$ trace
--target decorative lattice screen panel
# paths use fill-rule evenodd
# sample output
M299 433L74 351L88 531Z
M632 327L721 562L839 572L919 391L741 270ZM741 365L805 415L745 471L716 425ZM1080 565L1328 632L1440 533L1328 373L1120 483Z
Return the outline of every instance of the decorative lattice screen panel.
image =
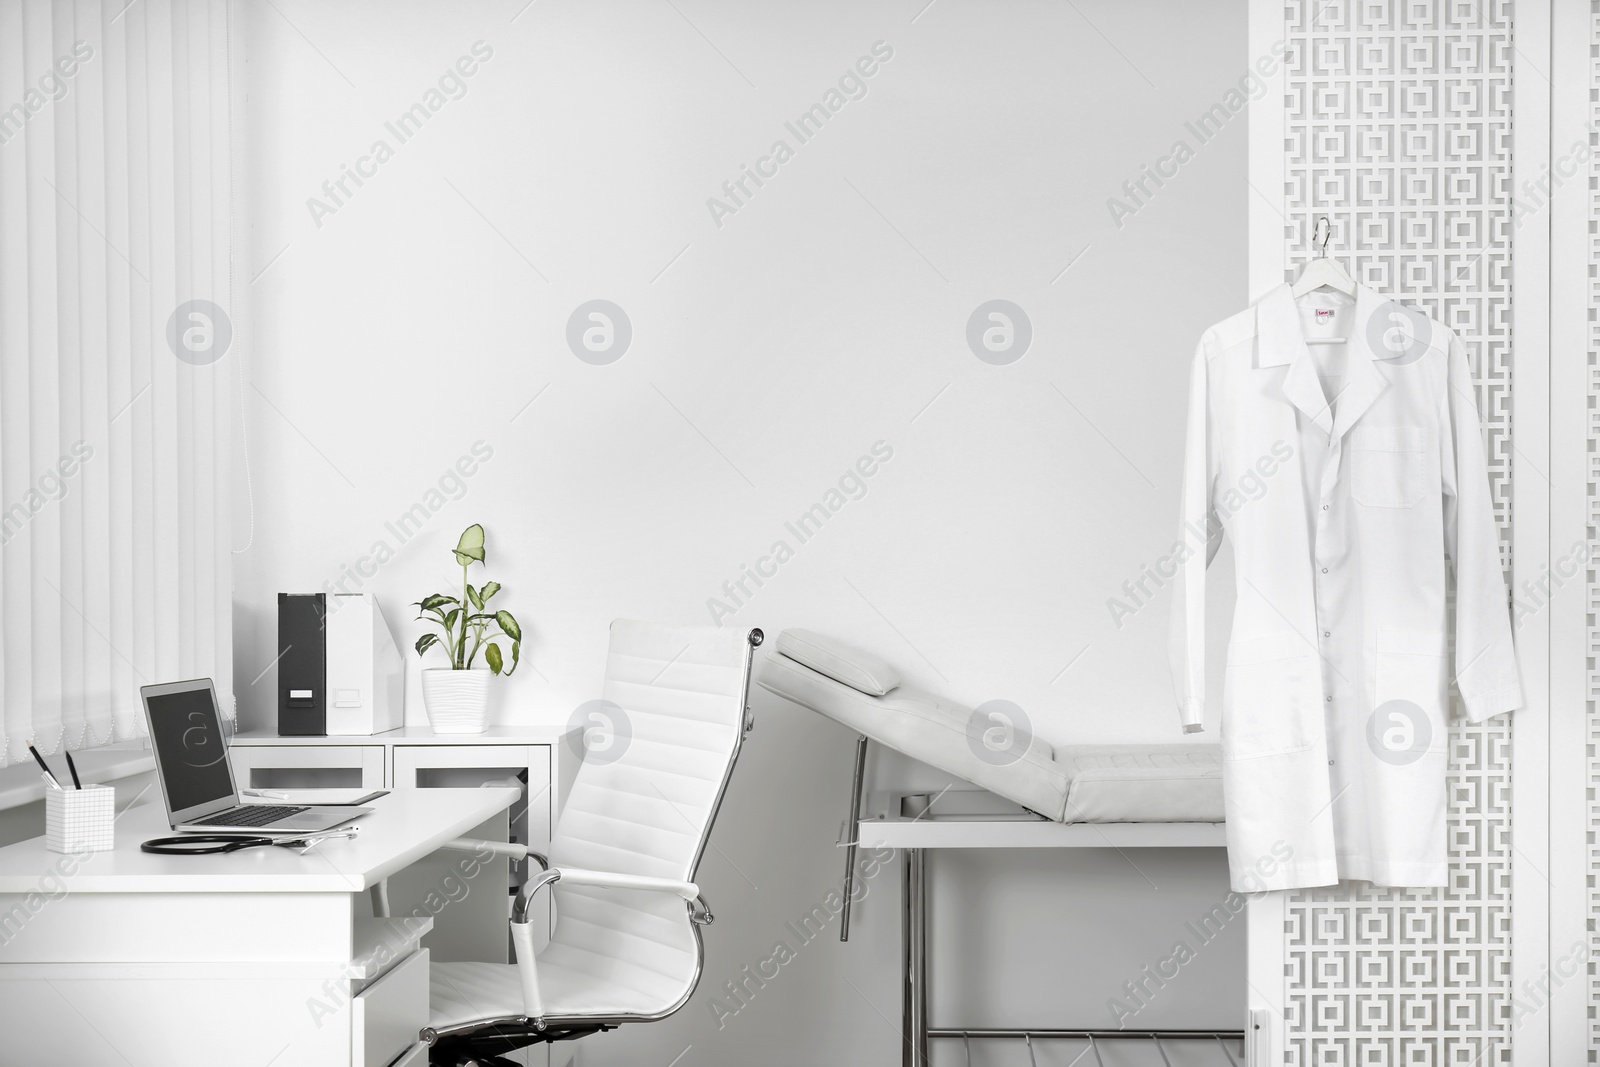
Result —
M1308 256L1314 219L1327 213L1335 227L1329 254L1343 254L1356 279L1418 307L1453 328L1467 346L1487 431L1491 481L1507 564L1510 513L1512 4L1493 0L1295 0L1286 6L1287 69L1285 238L1290 279ZM1449 782L1450 886L1443 890L1395 890L1358 883L1292 893L1285 906L1286 1063L1311 1067L1511 1064L1511 953L1510 730L1503 717L1486 725L1453 725Z
M1600 781L1600 671L1595 668L1600 659L1600 573L1593 561L1600 560L1600 124L1600 15L1600 0L1591 0L1589 12L1589 146L1598 151L1588 159L1588 260L1586 365L1588 382L1586 442L1588 453L1585 531L1590 563L1585 572L1587 669L1586 674L1587 778L1590 783ZM1600 835L1591 830L1588 836L1588 937L1591 956L1587 971L1587 1063L1600 1063L1600 968L1593 963L1600 951L1600 881ZM1600 828L1600 789L1588 788L1588 826Z

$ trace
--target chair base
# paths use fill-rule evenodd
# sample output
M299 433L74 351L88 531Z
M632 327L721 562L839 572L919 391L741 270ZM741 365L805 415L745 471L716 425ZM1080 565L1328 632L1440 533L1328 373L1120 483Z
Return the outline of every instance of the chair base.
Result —
M502 1023L466 1034L442 1038L429 1051L428 1064L432 1067L520 1067L513 1061L503 1058L502 1054L540 1043L575 1040L592 1034L616 1029L615 1025L598 1024L537 1029L528 1024Z

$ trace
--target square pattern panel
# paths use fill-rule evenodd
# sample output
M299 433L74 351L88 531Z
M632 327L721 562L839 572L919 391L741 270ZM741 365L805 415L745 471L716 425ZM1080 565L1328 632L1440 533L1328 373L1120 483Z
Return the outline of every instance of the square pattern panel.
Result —
M1586 538L1590 561L1599 559L1600 537L1600 161L1591 155L1588 165L1588 334L1586 346L1588 397L1587 449L1588 453ZM1587 1057L1590 1064L1600 1063L1600 969L1592 962L1600 941L1600 931L1594 918L1600 910L1600 832L1600 790L1588 789L1588 904L1591 963L1586 967L1589 1036ZM1587 612L1586 641L1588 670L1586 680L1587 765L1589 782L1600 781L1600 684L1600 625L1600 570L1591 564L1585 571ZM1600 0L1590 0L1590 107L1589 142L1591 149L1600 148L1600 135L1594 122L1600 119Z
M1488 439L1491 487L1508 569L1510 508L1512 4L1487 0L1293 0L1286 5L1286 280L1313 254L1308 241L1317 216L1328 215L1334 228L1329 247L1363 283L1410 303L1455 329L1467 348ZM1448 790L1450 882L1444 890L1407 890L1353 883L1289 894L1285 928L1286 1063L1306 1067L1497 1067L1511 1064L1512 1021L1511 954L1510 729L1502 722L1452 725ZM1590 350L1591 367L1600 368L1600 342ZM1600 718L1591 702L1591 721L1600 739Z

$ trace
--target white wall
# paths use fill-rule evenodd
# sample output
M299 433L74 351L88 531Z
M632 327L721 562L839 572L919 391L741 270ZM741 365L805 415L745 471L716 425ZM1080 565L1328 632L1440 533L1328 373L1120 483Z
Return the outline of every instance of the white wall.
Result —
M237 564L237 677L244 726L271 725L276 591L320 589L382 541L395 555L359 586L375 592L407 644L416 637L407 604L456 580L448 550L468 523L487 526L489 570L528 632L523 671L500 687L500 719L561 718L597 693L608 620L621 616L709 622L707 601L783 538L795 553L725 624L823 629L891 657L914 683L966 701L1015 700L1052 743L1177 739L1163 649L1166 596L1116 627L1105 603L1172 542L1187 362L1201 329L1244 303L1245 116L1238 116L1120 229L1106 201L1165 153L1247 70L1242 4L1218 0L1150 5L961 2L737 4L712 0L394 4L246 3L251 294L247 404L254 540ZM717 912L702 993L672 1022L585 1042L588 1062L662 1062L693 1046L683 1063L892 1063L898 1044L896 873L875 882L850 945L818 941L719 1032L707 1002L834 884L852 738L842 728L757 692L757 722L702 873ZM1219 856L1163 854L1149 885L1114 855L994 858L1027 891L972 897L970 859L952 858L935 878L975 913L937 908L938 936L984 940L992 922L1041 924L1051 955L1009 960L1032 1024L1110 1025L1103 1000L1226 890ZM1243 998L1241 945L1232 937L1139 1025L1233 1025ZM964 341L968 315L994 297L1021 304L1034 325L1032 348L1009 367L980 362ZM632 347L607 367L580 362L563 339L569 314L594 297L615 301L632 320ZM808 544L784 530L880 440L894 453ZM784 129L881 40L894 53L808 144ZM493 53L404 145L386 128L480 40ZM406 544L387 529L480 440L494 453ZM705 202L780 137L795 155L719 228ZM384 138L395 154L333 212L315 220L306 202ZM970 977L1006 1001L991 960Z

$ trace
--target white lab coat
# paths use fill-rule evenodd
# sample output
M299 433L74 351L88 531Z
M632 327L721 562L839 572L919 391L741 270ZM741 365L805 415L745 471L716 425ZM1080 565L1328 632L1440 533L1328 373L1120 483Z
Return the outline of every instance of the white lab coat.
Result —
M1463 346L1447 327L1361 286L1354 298L1318 290L1298 302L1284 285L1255 306L1205 331L1193 363L1179 542L1165 570L1175 576L1170 651L1184 729L1197 732L1205 717L1205 570L1225 531L1234 548L1237 590L1221 713L1229 859L1234 888L1242 891L1320 886L1357 878L1395 887L1446 884L1447 710L1452 679L1472 722L1517 708L1522 701L1473 385ZM1453 678L1447 640L1446 553L1453 564L1456 591ZM1348 338L1342 346L1307 346L1305 338L1315 332Z

